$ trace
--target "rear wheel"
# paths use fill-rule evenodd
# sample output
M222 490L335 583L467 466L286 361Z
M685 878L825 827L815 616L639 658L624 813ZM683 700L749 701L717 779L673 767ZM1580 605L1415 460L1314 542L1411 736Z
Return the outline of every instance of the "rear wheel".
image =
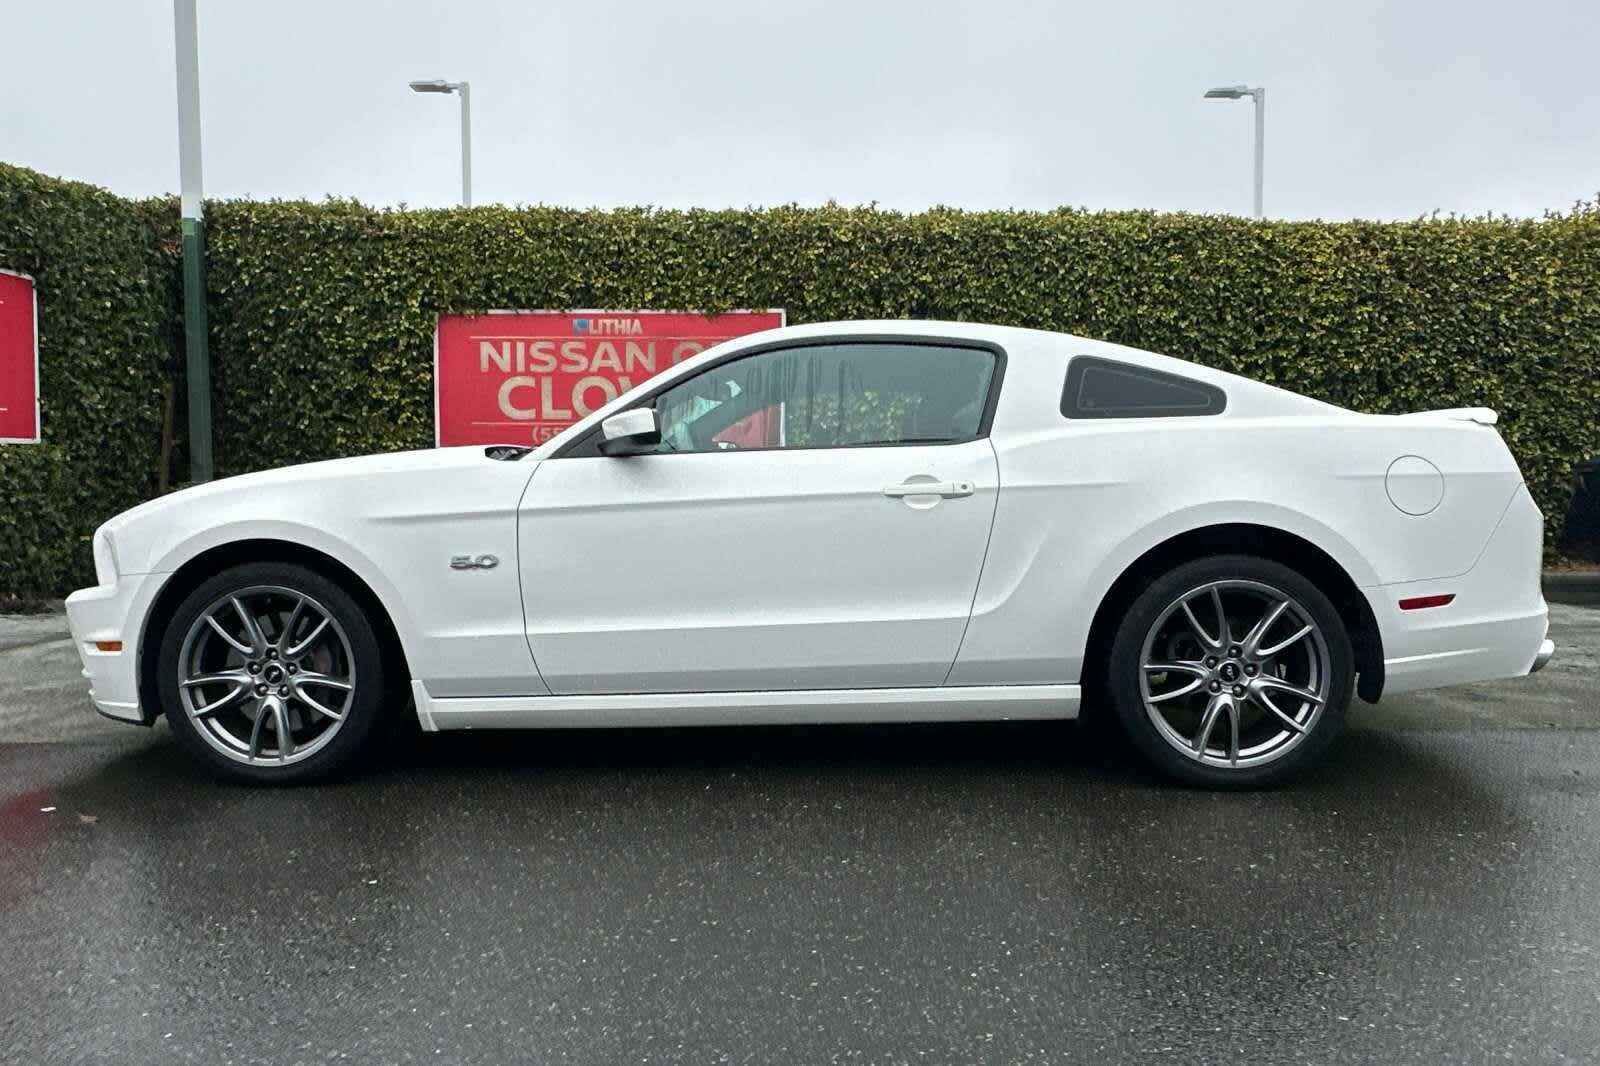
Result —
M257 783L298 783L325 777L346 765L366 744L381 713L385 679L381 650L361 607L340 585L306 567L287 563L257 563L233 567L204 582L183 600L170 622L161 642L158 683L172 731L193 754L222 776Z
M1284 781L1320 755L1341 726L1352 689L1354 667L1350 639L1332 602L1303 575L1275 561L1249 556L1218 556L1185 563L1154 581L1134 602L1114 640L1108 671L1109 690L1123 728L1135 745L1162 771L1187 783L1222 788L1262 787Z

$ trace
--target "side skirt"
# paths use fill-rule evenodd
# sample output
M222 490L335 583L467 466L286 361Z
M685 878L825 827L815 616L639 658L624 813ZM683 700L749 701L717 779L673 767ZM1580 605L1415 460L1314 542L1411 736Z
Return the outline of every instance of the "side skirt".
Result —
M431 697L422 681L411 681L419 720L424 731L484 728L558 728L724 726L730 725L972 721L1076 718L1082 693L1079 685L967 686L963 687L501 697Z

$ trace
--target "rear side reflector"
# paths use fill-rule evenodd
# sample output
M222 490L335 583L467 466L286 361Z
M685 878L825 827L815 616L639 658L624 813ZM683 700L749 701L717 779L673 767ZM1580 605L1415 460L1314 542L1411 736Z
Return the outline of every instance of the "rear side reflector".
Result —
M1437 607L1447 605L1455 598L1454 594L1440 594L1408 598L1399 600L1398 604L1401 610L1413 610Z
M119 641L97 641L92 644L99 652L121 652L123 648L123 642Z

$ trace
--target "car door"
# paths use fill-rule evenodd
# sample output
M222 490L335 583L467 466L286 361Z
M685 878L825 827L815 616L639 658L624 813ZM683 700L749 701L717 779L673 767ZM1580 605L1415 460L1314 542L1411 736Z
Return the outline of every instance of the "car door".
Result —
M812 341L738 353L641 400L655 407L663 441L652 454L605 458L585 443L540 464L524 497L519 516L519 552L529 644L544 682L557 694L821 689L941 685L959 649L986 551L998 493L997 462L987 434L1003 369L1003 352L968 342Z

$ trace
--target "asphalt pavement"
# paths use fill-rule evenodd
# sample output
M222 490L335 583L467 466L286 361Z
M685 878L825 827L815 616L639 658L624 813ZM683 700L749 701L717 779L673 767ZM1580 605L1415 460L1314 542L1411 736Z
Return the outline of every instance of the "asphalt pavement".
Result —
M1594 1062L1600 1055L1600 727L1600 609L1553 605L1557 659L1535 677L1360 704L1326 762L1297 786L1263 794L1212 794L1167 786L1096 730L1063 723L442 735L400 741L366 774L323 787L266 791L219 784L199 773L165 733L102 721L90 709L58 616L0 619L0 1063L645 1062Z

